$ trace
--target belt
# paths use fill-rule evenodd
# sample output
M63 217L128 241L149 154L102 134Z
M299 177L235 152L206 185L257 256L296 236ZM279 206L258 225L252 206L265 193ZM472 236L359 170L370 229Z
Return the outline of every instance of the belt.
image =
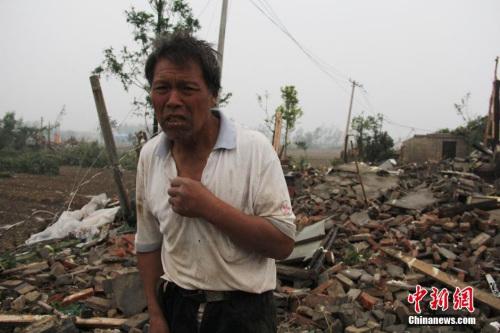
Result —
M183 297L188 298L195 301L199 303L207 303L223 301L231 300L233 298L238 295L247 294L243 292L239 291L221 291L199 290L191 290L185 289L179 286L172 282L166 281L162 281L162 287L164 294L168 291L174 291L178 293Z

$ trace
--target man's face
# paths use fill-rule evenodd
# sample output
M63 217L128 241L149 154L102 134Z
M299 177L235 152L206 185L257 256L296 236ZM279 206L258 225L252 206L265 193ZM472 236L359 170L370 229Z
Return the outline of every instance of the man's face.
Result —
M193 139L200 131L207 122L211 115L209 110L215 106L216 99L209 90L203 78L200 66L193 61L188 61L184 66L179 66L165 59L160 59L157 63L154 72L151 93L152 102L158 122L162 129L167 135L170 140L174 140L187 141Z

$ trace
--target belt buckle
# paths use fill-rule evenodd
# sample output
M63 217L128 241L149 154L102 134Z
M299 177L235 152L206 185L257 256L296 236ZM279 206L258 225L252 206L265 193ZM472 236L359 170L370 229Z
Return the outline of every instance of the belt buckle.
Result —
M205 297L207 303L214 302L222 301L227 299L227 298L224 292L220 291L204 291Z

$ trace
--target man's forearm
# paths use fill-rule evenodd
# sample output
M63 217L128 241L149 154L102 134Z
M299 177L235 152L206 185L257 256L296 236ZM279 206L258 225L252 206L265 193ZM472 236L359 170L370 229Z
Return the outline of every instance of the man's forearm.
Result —
M225 233L238 245L248 250L257 252L264 256L277 259L284 259L293 251L294 240L284 234L263 217L253 216L247 215L214 196L210 205L206 208L205 219Z
M156 285L163 273L163 270L161 260L161 248L152 252L142 253L137 253L138 261L138 267L143 283L148 305L148 309L150 313L150 315L161 314L161 309L157 301L156 296Z

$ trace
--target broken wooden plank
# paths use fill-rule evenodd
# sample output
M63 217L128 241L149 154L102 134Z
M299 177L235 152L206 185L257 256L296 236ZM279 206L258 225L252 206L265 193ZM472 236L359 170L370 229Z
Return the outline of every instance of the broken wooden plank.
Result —
M299 268L283 265L277 264L277 272L280 277L289 280L299 279L302 280L308 280L313 278L313 274L312 271L308 271L301 268Z
M455 277L447 274L429 264L415 258L406 255L399 251L392 248L381 248L384 252L397 259L407 264L411 268L415 268L425 274L453 288L461 288L470 287L465 282L460 281ZM483 303L497 310L500 310L500 299L495 297L489 293L471 286L474 291L474 299Z
M475 174L471 173L454 171L452 170L443 170L439 172L444 175L455 176L461 177L477 181L481 181L481 178Z
M0 314L0 325L4 324L12 324L16 325L21 324L27 324L42 320L46 318L51 317L50 315L32 315L28 314L20 315L16 315Z
M125 318L111 318L101 317L85 318L75 317L75 325L79 327L88 328L119 328L129 319ZM30 315L32 314L16 315L0 314L0 325L15 325L30 324L38 321L47 319L56 316L48 315Z
M438 215L440 218L445 217L452 217L459 214L463 213L463 212L472 210L478 208L484 210L492 210L498 208L498 204L497 200L493 199L494 200L487 200L479 202L468 204L464 204L457 206L440 208Z
M100 317L86 318L76 317L75 322L76 327L95 328L119 328L129 319L125 318L112 318Z
M94 293L94 289L92 288L89 288L82 290L68 296L67 296L62 300L61 305L65 306L69 304L73 303L77 301L91 297Z
M41 261L39 262L34 262L29 264L21 265L18 266L13 268L4 270L0 272L0 275L10 275L26 270L30 269L34 269L41 270L46 269L49 267L46 261Z

